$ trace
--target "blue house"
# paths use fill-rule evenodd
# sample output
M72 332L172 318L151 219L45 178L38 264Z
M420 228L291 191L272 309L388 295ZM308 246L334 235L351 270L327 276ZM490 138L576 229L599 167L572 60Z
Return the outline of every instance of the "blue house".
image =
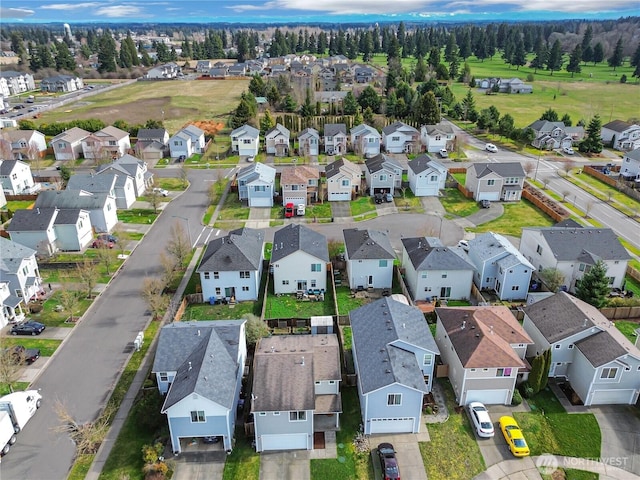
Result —
M276 172L275 168L259 162L257 162L237 172L238 190L239 200L247 200L249 207L272 207L274 193Z

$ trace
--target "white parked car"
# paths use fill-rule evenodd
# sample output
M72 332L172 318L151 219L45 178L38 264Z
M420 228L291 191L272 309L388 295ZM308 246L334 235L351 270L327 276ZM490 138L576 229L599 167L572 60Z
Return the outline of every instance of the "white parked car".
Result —
M492 153L496 153L498 152L498 148L493 144L491 143L487 143L485 146L485 150Z
M448 151L445 149L441 149L439 152L439 154L441 157L442 158L448 158Z
M564 153L568 155L573 155L575 152L573 148L571 147L564 147L563 150Z
M483 404L479 402L470 402L467 407L474 429L479 437L486 438L494 437L494 427L487 410Z
M166 197L169 195L169 192L165 189L160 188L156 187L157 188L153 188L153 192L156 194Z

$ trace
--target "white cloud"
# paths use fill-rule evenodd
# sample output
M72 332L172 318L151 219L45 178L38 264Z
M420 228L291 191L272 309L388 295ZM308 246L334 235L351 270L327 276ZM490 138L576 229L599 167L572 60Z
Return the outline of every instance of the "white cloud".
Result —
M82 2L80 3L66 3L60 4L42 5L40 8L47 10L74 10L80 8L93 8L97 7L101 5L101 3L95 2Z
M96 16L105 16L111 18L119 18L138 15L142 14L142 10L140 7L129 5L115 5L99 8L96 12Z
M21 18L30 16L34 14L36 11L24 8L6 8L0 7L0 18Z

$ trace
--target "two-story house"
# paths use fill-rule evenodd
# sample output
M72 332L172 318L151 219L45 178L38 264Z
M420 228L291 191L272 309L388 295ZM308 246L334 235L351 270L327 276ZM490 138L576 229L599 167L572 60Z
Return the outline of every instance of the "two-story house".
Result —
M107 233L112 231L118 221L115 197L107 193L102 193L92 194L88 192L80 190L70 190L56 191L48 190L40 193L35 203L35 208L80 209L89 211L91 223L96 232L102 232Z
M40 82L40 87L41 91L46 92L64 93L77 91L84 89L84 84L83 79L77 76L69 75L57 75L42 79Z
M90 135L90 132L89 132L77 127L72 127L72 128L61 133L53 138L50 142L53 148L55 157L57 161L62 161L75 160L82 157L83 153L83 148L82 141Z
M118 195L118 191L121 185L123 189L126 182L126 176L130 177L133 183L133 189L136 198L144 195L146 191L153 183L153 173L149 171L147 163L131 155L127 154L109 163L101 165L97 168L96 175L117 174L118 178L116 192L116 198Z
M584 135L584 127L569 127L565 126L564 122L552 122L545 120L538 120L527 127L534 131L534 135L533 146L543 150L548 150L571 147L576 142L582 139Z
M521 199L523 186L526 175L520 162L505 162L503 163L474 163L467 169L465 183L465 188L469 191L473 193L473 198L477 201L485 200L494 201L518 201Z
M312 450L314 446L314 432L339 429L342 405L339 387L341 379L339 346L336 334L315 335L276 335L261 339L255 350L251 407L255 428L256 450L260 452L279 450Z
M82 147L84 158L97 160L104 159L115 159L121 157L130 150L131 146L129 133L113 126L109 126L89 135L82 140Z
M208 243L197 270L200 276L203 298L208 301L224 298L233 301L255 300L258 298L264 258L264 231L246 228L231 231L228 235L212 240Z
M345 246L345 258L347 266L347 273L350 289L374 288L379 289L391 289L393 280L393 266L396 256L387 234L378 230L352 228L343 230L343 234Z
M251 157L258 154L260 141L259 136L259 130L249 125L246 124L237 128L231 132L231 151L238 154L241 157Z
M165 128L149 129L144 128L138 130L137 139L135 150L137 156L146 161L156 161L170 155L169 144L170 137L168 132Z
M194 125L188 125L180 130L169 139L169 145L170 155L172 159L181 158L179 157L190 158L192 155L205 153L206 141L204 131Z
M5 194L8 195L31 194L39 190L41 185L34 182L30 166L27 163L20 160L0 160L0 184Z
M377 129L365 124L361 124L352 128L350 133L351 135L351 144L354 152L359 155L369 158L380 154L381 136Z
M527 295L531 277L534 267L511 243L508 239L501 235L491 232L486 232L469 241L468 259L475 267L474 283L479 290L494 290L501 300L511 300L524 299Z
M435 340L439 348L442 362L448 367L448 376L455 394L458 405L465 405L474 401L486 404L497 404L510 405L517 382L521 381L530 368L525 358L527 346L534 342L506 306L490 306L488 307L467 307L435 308L437 319Z
M5 278L2 270L0 270L0 328L3 328L10 323L18 323L24 321L25 315L21 298L11 294L10 285L9 281Z
M36 251L14 241L0 237L0 275L0 281L9 283L10 294L25 305L42 291L42 282L36 258ZM10 303L16 303L10 298Z
M325 236L303 225L297 224L290 224L274 232L271 262L271 270L273 274L274 294L287 294L299 292L316 291L325 292L327 287L327 265L329 257L327 240Z
M560 291L554 295L538 301L524 308L525 315L523 326L535 343L528 348L527 356L538 356L547 350L551 350L551 363L548 377L563 379L569 383L585 405L616 404L636 404L640 395L640 351L597 309L565 292Z
M382 133L382 144L385 148L385 151L389 153L411 153L419 151L420 137L418 130L400 121L397 121L383 128Z
M10 143L12 158L18 160L34 160L45 155L47 148L46 140L44 134L36 130L10 130L4 132L2 136Z
M280 182L282 190L283 205L290 203L297 205L307 205L316 202L318 198L319 183L320 177L319 171L316 167L305 165L284 167L281 172Z
M439 152L442 150L446 150L450 151L453 149L455 140L455 134L450 123L441 122L433 125L423 125L420 130L420 136L422 145L424 145L426 152L431 153Z
M324 124L324 147L326 155L339 155L347 153L347 146L348 138L346 125L342 123L338 124Z
M574 292L576 285L584 275L599 261L603 261L607 268L607 275L611 288L623 288L625 279L627 265L631 257L622 245L613 230L606 228L557 228L553 227L545 228L523 227L520 245L520 251L539 271L546 268L558 270L564 277L563 286L570 292Z
M298 139L298 154L302 156L309 157L315 156L319 155L320 141L320 136L318 131L312 128L307 128L300 132Z
M7 97L12 95L16 95L30 91L35 90L35 83L33 75L25 72L19 72L12 70L5 70L0 73L0 92Z
M403 238L402 265L405 271L404 278L414 300L431 300L435 297L443 299L470 299L474 272L474 266L433 237L414 237L412 238Z
M267 155L272 155L279 157L287 156L289 153L290 131L282 125L278 123L268 131L265 133L265 147Z
M166 414L173 453L178 454L197 438L214 437L220 440L227 453L231 453L234 443L235 427L238 415L238 406L247 352L245 336L245 320L216 320L218 321L174 322L163 327L160 331L152 372L155 374L159 391L165 397L160 413Z
M133 180L129 175L119 174L112 172L104 172L99 175L94 173L84 174L77 174L71 175L67 183L67 190L83 190L92 193L107 193L115 197L116 201L116 208L121 209L126 209L130 208L136 200L134 185Z
M620 120L614 120L602 126L601 131L601 137L604 143L613 147L614 149L626 152L640 148L640 125L634 124Z
M249 207L272 207L275 188L276 169L268 165L258 162L256 162L240 170L237 175L237 180L239 200L246 200Z
M329 164L325 167L325 171L328 201L352 201L360 191L362 172L361 168L357 165L344 158L341 158Z
M640 179L640 148L635 148L637 149L624 153L620 173L621 176L627 179L633 179L635 180Z
M403 433L416 433L420 432L423 396L432 390L436 357L440 352L421 311L417 308L409 305L406 298L401 295L385 297L351 311L349 315L352 329L352 348L364 434Z
M373 196L377 193L389 193L393 195L396 189L401 188L402 176L402 166L396 160L389 156L382 153L365 161L365 174L369 195Z
M444 189L448 173L446 167L426 154L423 154L408 162L408 173L409 187L416 197L426 196L439 196L440 190Z

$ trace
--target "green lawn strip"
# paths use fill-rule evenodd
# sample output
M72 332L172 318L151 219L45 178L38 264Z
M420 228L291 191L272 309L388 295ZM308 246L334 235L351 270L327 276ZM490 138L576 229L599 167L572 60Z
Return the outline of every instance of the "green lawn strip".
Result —
M283 206L278 204L271 207L270 212L270 219L282 219L284 216L284 208Z
M53 354L60 345L62 341L61 340L38 338L23 336L9 336L2 339L2 348L6 348L15 345L21 345L28 349L40 349L40 355L44 357L51 357Z
M341 391L343 412L340 417L341 428L336 435L337 450L338 458L321 460L311 459L311 480L328 480L349 479L368 480L373 478L373 469L369 452L363 453L357 453L354 448L353 441L357 432L361 419L358 397L355 387L343 387Z
M570 175L568 178L575 184L572 180L578 180L578 185L581 183L587 184L604 194L604 198L608 200L610 194L613 201L611 205L615 207L616 202L623 205L623 206L632 211L639 207L638 201L630 197L624 193L618 190L614 187L588 174L582 174L578 176Z
M364 221L372 219L377 217L378 215L376 211L371 212L359 215L354 217L354 221Z
M640 256L640 249L636 248L636 247L625 240L624 239L620 239L621 242L626 249L630 251L633 255Z
M222 479L225 480L259 480L260 456L251 445L249 440L239 426L235 433L236 442L231 454L227 456Z
M207 208L203 217L203 224L207 226L210 222L212 218L216 208L216 205L212 204L207 207Z
M231 194L226 197L226 199L222 209L220 211L218 218L220 220L247 220L249 216L250 209L245 206L238 198L235 194L231 195Z
M13 388L13 393L14 392L27 390L30 385L30 382L16 382L12 384ZM12 392L10 389L8 384L4 383L0 383L0 395L6 395Z
M468 480L485 470L485 465L467 415L463 413L455 413L455 403L453 391L448 381L439 380L444 387L447 408L449 409L450 417L443 423L430 424L427 426L430 438L430 442L420 442L419 446L426 472L429 480Z
M366 196L362 196L350 202L351 215L355 217L375 210L375 205L372 197Z
M245 314L253 314L260 315L259 307L256 302L246 301L235 304L232 309L229 305L210 305L209 303L199 304L192 304L187 307L181 320L184 321L196 320L200 321L205 320L222 320L242 318Z
M68 311L62 310L58 311L58 305L60 305L60 291L57 291L48 299L44 303L41 312L31 314L31 318L36 321L43 323L48 327L74 327L74 322L64 323L70 316ZM73 311L73 318L76 322L84 314L91 304L93 300L87 299L83 294Z
M331 205L329 201L324 203L314 204L307 208L306 214L309 216L319 218L331 218L332 216Z
M627 339L634 345L637 338L635 332L636 329L640 328L640 323L622 320L615 320L614 323L617 329L624 334Z
M342 327L343 343L343 348L346 352L347 351L351 350L352 344L352 328L347 326L344 327Z
M625 289L629 291L633 291L634 293L634 297L640 297L640 282L634 279L634 278L627 275L625 278ZM639 264L634 267L640 269L640 264Z
M398 212L423 213L424 209L422 205L420 197L416 197L411 190L407 188L404 193L403 196L394 198L394 202L398 209Z
M452 173L451 175L453 176L458 183L464 186L466 181L466 173Z
M66 480L84 480L87 475L95 457L95 455L85 454L77 456L75 460L71 470Z
M123 223L142 224L152 224L155 220L157 218L158 214L153 211L153 209L131 209L127 210L122 210L118 212L118 220Z
M504 204L504 214L499 218L469 230L476 233L491 232L520 237L523 227L550 227L555 223L552 219L534 206L527 200L523 199L519 202Z
M171 191L184 191L188 186L188 182L187 184L180 178L174 178L156 177L156 181L159 187Z
M339 311L338 314L343 315L347 315L350 311L360 307L370 302L370 300L366 298L352 298L350 288L347 286L340 286L336 288L336 292L338 308Z
M325 292L324 301L303 301L297 300L295 294L288 294L277 296L272 293L272 284L270 290L267 296L267 304L265 310L265 318L270 319L280 318L284 319L289 318L308 318L312 316L319 316L334 315L333 300L332 290L330 288Z
M440 197L440 202L445 209L447 214L459 217L465 217L477 212L480 208L473 199L466 199L458 189L451 188L443 190L443 196Z
M7 203L4 209L14 212L17 210L28 209L33 206L35 202L31 200L25 200L21 201L17 200L13 200L11 201L7 201Z

